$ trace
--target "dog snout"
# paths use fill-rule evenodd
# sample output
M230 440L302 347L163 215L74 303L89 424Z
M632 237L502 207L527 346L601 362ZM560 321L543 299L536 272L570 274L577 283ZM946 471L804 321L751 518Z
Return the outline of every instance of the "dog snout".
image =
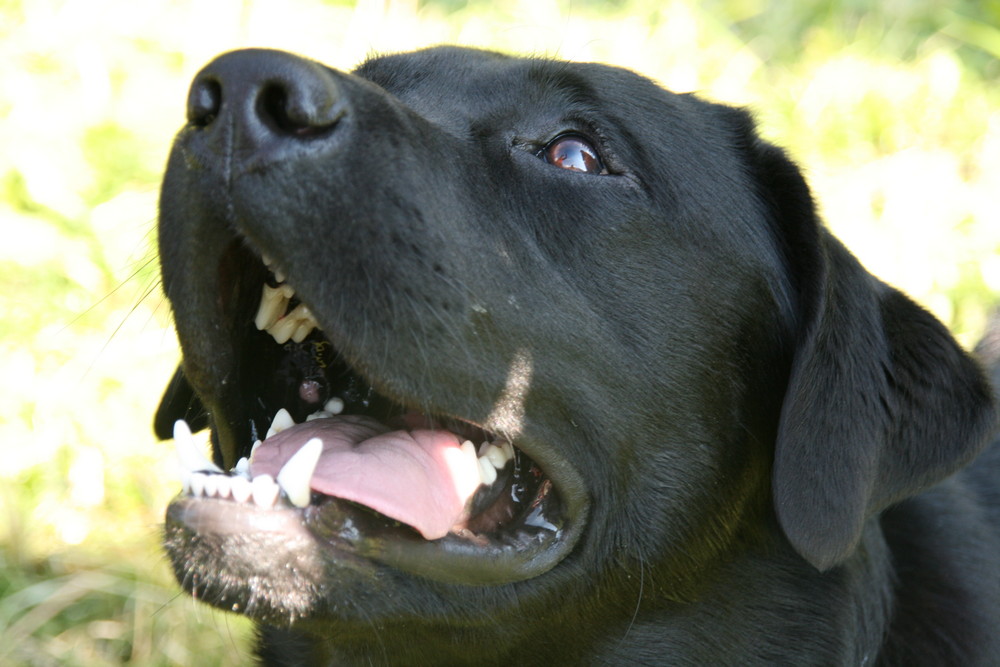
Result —
M224 54L207 65L194 79L188 96L187 115L189 124L203 131L217 152L261 159L286 157L289 150L329 137L347 110L335 73L316 63L284 52L261 49L247 49Z

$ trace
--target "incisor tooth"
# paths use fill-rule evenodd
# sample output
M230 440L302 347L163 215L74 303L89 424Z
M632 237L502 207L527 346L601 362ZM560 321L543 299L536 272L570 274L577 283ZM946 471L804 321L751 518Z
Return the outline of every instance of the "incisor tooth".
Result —
M286 462L277 475L277 482L293 505L300 508L308 506L311 494L310 481L323 449L322 441L318 438L313 438L304 445Z
M217 495L218 485L218 480L223 476L212 474L206 476L204 482L204 495L208 497L213 497Z
M242 477L234 477L231 481L231 494L233 499L239 502L245 502L252 496L252 483L248 478Z
M197 472L190 475L190 482L191 494L194 496L203 496L205 489L205 483L208 476L204 473Z
M189 427L185 421L182 419L175 422L173 431L175 446L181 470L191 472L208 470L215 472L222 472L222 470L206 457L199 449L195 442Z

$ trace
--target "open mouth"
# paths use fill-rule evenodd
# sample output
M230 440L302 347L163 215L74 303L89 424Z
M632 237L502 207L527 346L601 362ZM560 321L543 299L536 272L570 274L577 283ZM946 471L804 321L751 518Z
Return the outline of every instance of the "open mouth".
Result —
M382 395L342 357L280 270L239 244L223 266L252 265L238 280L261 297L257 300L242 298L237 315L246 328L238 355L249 434L232 469L222 470L200 452L185 421L177 421L174 432L184 492L171 508L170 517L193 530L235 533L264 526L263 516L283 515L281 526L302 526L338 549L438 580L456 583L500 583L535 576L565 557L575 540L573 513L548 473L516 443L461 418L438 414L411 403ZM486 571L480 566L485 558L493 566Z

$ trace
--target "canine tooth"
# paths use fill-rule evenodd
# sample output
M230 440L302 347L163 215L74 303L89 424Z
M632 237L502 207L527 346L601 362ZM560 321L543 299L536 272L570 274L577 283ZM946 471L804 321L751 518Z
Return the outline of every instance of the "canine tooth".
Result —
M297 507L306 507L309 503L311 494L310 483L313 474L323 449L323 442L318 438L313 438L304 445L286 462L277 475L277 483L284 491L290 502Z
M478 459L480 475L483 484L488 486L497 480L497 470L494 466L486 457Z
M208 475L200 472L191 473L190 480L191 495L196 496L200 496L204 495L205 485Z
M272 508L277 500L278 494L280 489L273 477L267 474L263 474L254 478L251 484L251 494L255 505L262 508L267 509Z
M179 463L182 470L192 472L206 470L217 472L223 471L207 458L199 449L195 442L189 427L185 421L182 419L175 421L173 435Z
M262 293L260 302L255 319L255 325L258 330L266 330L273 326L284 314L288 301L280 288L273 288L265 283L262 288Z
M231 488L231 495L234 500L242 503L247 501L252 495L253 484L247 477L233 477L230 484Z
M296 423L287 410L281 407L276 413L273 419L270 427L266 434L265 439L269 438L276 434L281 432L295 425Z
M342 399L334 397L327 401L324 406L324 411L328 412L334 415L340 414L346 405Z

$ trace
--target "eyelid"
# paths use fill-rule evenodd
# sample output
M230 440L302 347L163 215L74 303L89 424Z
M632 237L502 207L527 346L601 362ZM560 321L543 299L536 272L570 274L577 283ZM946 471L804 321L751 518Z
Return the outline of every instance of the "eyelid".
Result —
M607 175L609 172L601 152L594 141L585 134L577 131L566 131L558 134L535 152L535 156L553 166L562 169L595 175ZM568 141L576 141L580 146L576 149L584 155L582 162L585 168L579 168L575 166L566 166L550 159L549 152L562 143ZM579 164L577 160L572 160L573 164Z

